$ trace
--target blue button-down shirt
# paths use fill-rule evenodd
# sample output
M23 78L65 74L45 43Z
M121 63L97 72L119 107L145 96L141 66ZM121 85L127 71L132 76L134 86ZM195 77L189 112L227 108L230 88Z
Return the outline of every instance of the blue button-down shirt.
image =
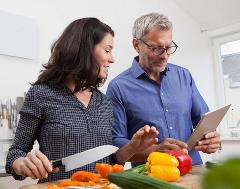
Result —
M200 94L190 73L187 69L181 67L173 64L168 63L166 69L161 75L161 80L160 84L150 79L138 63L138 56L133 61L132 66L114 79L110 83L107 90L107 95L113 100L113 109L115 120L113 126L113 144L117 146L121 147L129 141L137 130L147 124L156 127L159 132L158 138L161 143L166 138L174 138L186 142L203 114L209 111L208 107ZM193 164L201 164L202 162L201 158L198 152L192 149L189 153L193 160Z

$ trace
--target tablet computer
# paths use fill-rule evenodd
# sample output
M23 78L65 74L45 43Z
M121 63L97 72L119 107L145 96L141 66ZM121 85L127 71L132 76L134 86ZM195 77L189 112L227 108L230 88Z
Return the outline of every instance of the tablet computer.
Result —
M231 105L232 104L230 104L210 112L208 112L202 116L201 120L200 120L195 129L190 137L187 142L188 146L188 150L191 150L197 143L199 141L204 137L204 135L210 132L215 131L218 126Z

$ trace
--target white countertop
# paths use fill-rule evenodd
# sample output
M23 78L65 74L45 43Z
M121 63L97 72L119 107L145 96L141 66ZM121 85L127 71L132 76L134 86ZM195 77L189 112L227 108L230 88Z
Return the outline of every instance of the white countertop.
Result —
M1 166L0 169L0 177L3 177L10 176L10 175L6 173L5 168Z

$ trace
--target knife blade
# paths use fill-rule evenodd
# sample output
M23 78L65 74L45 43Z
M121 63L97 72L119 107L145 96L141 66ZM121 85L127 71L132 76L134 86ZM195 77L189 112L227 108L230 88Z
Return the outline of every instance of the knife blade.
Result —
M52 161L52 166L55 167L59 167L63 165L65 165L65 171L67 172L72 170L83 166L94 162L110 155L116 152L119 148L115 146L111 145L102 145L79 153L56 160Z

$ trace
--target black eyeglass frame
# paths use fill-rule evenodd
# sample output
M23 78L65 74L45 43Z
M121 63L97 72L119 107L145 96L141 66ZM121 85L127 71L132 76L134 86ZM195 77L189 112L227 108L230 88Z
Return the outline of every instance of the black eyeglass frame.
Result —
M139 39L138 40L144 43L154 54L158 55L162 55L164 52L165 50L168 55L175 53L178 47L178 45L173 41L172 40L173 45L169 47L165 48L167 47L155 47L151 45L150 45L142 39L141 38ZM168 49L172 49L170 48L174 48L176 49L172 52L170 53L169 54Z

